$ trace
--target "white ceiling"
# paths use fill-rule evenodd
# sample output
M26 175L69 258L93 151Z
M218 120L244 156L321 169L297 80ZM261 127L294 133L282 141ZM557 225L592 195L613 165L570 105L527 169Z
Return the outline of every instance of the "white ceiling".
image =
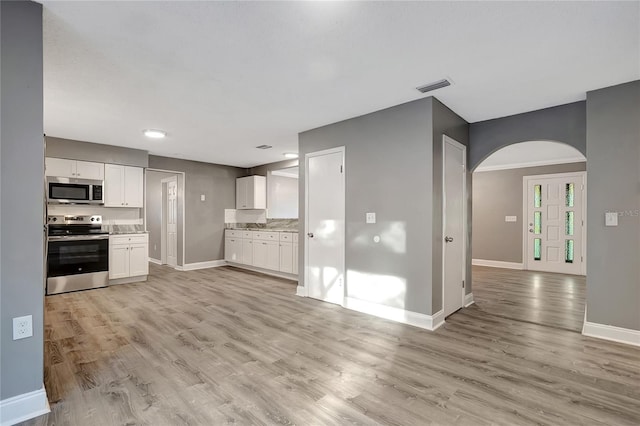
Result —
M640 78L640 2L270 2L71 2L44 1L45 129L46 135L144 149L155 154L246 167L283 160L283 152L296 151L299 132L423 97L414 87L448 77L454 84L432 93L470 123L585 99L586 91ZM163 141L146 140L141 131L147 127L167 130L169 137ZM254 149L261 144L274 145L269 151Z
M475 172L489 171L557 164L561 164L586 161L586 157L575 148L566 144L552 141L527 141L503 147L492 154L479 164Z

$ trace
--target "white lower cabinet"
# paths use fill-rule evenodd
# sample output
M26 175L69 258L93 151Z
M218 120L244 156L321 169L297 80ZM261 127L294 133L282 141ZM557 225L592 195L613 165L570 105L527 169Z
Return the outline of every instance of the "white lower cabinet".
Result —
M133 277L148 276L148 234L122 234L120 235L111 235L109 241L109 279L113 280Z
M225 233L225 260L236 263L291 274L297 274L297 233L287 232L279 232L258 230L254 231L238 230L227 229Z
M248 265L252 265L253 263L253 240L251 239L242 239L242 258L241 263Z
M279 270L282 272L293 273L293 243L284 242L280 242L280 259Z

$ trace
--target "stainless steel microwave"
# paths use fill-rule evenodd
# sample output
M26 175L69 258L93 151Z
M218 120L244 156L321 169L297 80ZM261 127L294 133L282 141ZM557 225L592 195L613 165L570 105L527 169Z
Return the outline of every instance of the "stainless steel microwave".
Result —
M104 204L103 193L103 181L74 179L59 177L49 177L47 180L47 201L51 204Z

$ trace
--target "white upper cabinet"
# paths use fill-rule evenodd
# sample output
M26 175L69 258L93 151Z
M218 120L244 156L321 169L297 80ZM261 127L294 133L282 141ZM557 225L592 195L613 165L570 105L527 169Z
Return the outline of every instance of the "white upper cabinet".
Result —
M236 209L266 209L266 177L262 176L247 176L249 177L238 178L236 181Z
M104 180L105 168L104 163L90 162L64 159L47 157L45 160L46 170L46 176L73 178L91 180Z
M143 208L144 178L143 169L138 167L124 166L120 165L106 164L105 167L104 192L105 207L132 207Z

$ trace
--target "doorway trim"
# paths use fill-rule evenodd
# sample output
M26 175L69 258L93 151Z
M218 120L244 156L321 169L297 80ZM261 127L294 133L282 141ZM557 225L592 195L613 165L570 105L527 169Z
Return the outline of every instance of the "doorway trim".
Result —
M182 194L182 207L181 211L182 215L182 220L178 222L182 229L182 266L178 260L176 269L181 270L184 266L186 258L186 238L185 220L186 216L185 214L186 204L185 200L186 194L185 187L186 189L186 173L181 171L163 169L153 168L146 168L145 171L159 172L170 174L174 174L182 177L182 184L180 179L178 179L178 194ZM147 225L148 223L148 212L147 203L145 203L144 213L145 229L148 233ZM145 178L145 197L148 197L147 186L147 173L145 172L144 176ZM148 258L150 262L158 264L159 259ZM161 218L161 229L162 227L162 222L165 218ZM160 204L163 204L163 196ZM161 233L161 239L162 237L162 231Z
M175 182L178 188L178 176L175 175L161 180L162 194L161 237L161 262L175 269L178 266L177 257L176 255L176 264L172 265L168 263L168 248L167 243L168 225L167 221L169 213L168 208L168 183ZM175 209L176 217L178 212L177 203L177 196ZM174 244L176 244L175 251L177 254L177 237Z
M342 254L341 261L343 281L343 289L344 291L341 306L345 306L345 301L347 297L346 256L346 186L345 147L343 146L307 153L305 155L305 168L304 172L305 198L304 202L305 210L305 221L303 239L304 237L304 261L303 265L304 287L298 286L297 291L298 296L308 297L309 273L309 252L308 248L309 240L307 237L309 230L309 158L336 153L342 154L343 171L342 176L342 186L344 190L344 198L342 216L344 225L342 239Z
M465 298L466 288L469 283L467 283L466 271L468 242L467 227L468 208L467 193L467 147L446 135L443 135L442 144L442 156L441 160L442 164L442 226L441 245L442 243L442 262L441 266L442 274L442 307L441 311L443 315L442 321L444 322L446 281L445 270L445 260L446 246L445 237L446 215L446 186L445 175L446 171L445 166L445 144L449 144L457 148L462 150L463 174L462 197L463 201L462 224L462 234L464 238L462 246L462 260L461 264L462 272L462 276L465 282L465 286L461 288L461 310L472 303L465 303ZM473 300L471 295L469 300Z
M586 254L587 238L586 232L587 226L587 171L579 171L575 172L569 172L523 176L523 189L522 193L523 201L522 242L522 270L528 270L529 257L528 230L526 219L528 215L527 195L528 189L528 184L529 180L533 179L556 178L572 176L580 176L582 179L582 216L583 222L581 236L581 252L582 258L580 274L586 276L586 270L587 258Z

